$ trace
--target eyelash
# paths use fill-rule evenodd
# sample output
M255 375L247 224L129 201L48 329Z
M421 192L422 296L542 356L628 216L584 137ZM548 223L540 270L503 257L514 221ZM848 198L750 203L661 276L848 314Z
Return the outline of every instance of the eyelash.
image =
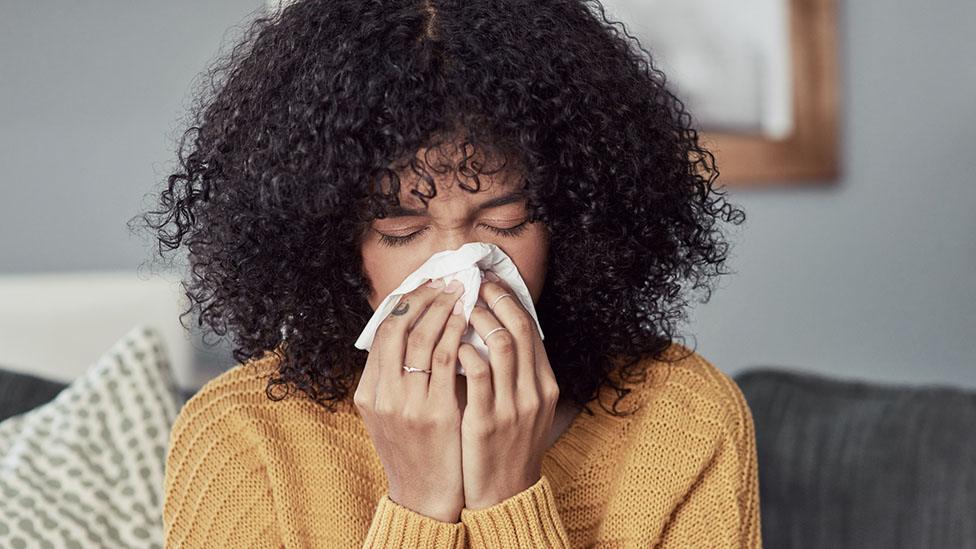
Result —
M380 241L385 245L392 247L401 246L405 245L427 231L428 227L424 229L403 237L396 237L380 233ZM516 237L526 230L528 219L520 224L506 229L501 229L487 225L482 225L497 235L509 237Z

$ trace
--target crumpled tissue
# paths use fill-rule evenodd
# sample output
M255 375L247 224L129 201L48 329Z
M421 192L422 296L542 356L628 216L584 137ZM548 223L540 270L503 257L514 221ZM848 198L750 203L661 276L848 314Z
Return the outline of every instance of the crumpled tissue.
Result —
M517 298L534 319L541 339L544 337L530 293L517 268L509 256L496 245L482 242L466 243L456 250L448 250L436 253L410 275L380 303L355 343L355 348L370 351L377 328L396 306L402 296L429 280L443 279L445 285L456 279L464 285L462 300L464 317L467 322L479 298L480 288L485 272L494 272L514 293L513 297ZM460 340L472 345L487 363L489 359L489 351L486 344L470 325ZM456 369L458 374L465 375L459 360Z

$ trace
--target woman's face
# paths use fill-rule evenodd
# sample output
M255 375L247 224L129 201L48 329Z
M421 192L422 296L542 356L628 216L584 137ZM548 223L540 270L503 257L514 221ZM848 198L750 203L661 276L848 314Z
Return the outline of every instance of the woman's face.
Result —
M409 191L420 179L408 169L413 178L401 173L400 210L390 212L385 219L374 219L363 238L361 249L364 269L374 288L369 301L373 310L413 272L435 253L455 249L469 242L494 243L511 258L526 284L534 303L538 302L545 281L549 236L545 224L538 221L529 224L525 199L517 194L517 177L510 171L479 175L482 188L476 193L457 187L453 174L430 174L435 177L437 193L425 210L421 201ZM511 230L510 234L499 234L497 230ZM468 186L475 186L469 179Z

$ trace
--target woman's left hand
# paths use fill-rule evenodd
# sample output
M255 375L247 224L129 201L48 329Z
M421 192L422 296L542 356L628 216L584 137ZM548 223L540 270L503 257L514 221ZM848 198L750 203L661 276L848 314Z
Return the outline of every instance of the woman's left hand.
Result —
M534 319L504 282L485 279L482 283L479 296L487 304L494 304L493 310L480 303L474 308L469 320L472 327L482 338L496 328L505 327L488 337L489 361L485 361L472 345L464 343L459 346L458 357L465 371L467 400L461 422L463 484L466 508L474 510L494 505L530 487L540 479L542 463L560 392ZM512 296L497 299L507 292Z

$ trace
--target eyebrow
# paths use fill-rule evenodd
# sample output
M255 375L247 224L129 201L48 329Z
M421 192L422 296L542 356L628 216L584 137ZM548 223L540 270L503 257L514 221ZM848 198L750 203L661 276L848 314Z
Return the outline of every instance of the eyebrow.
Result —
M514 191L488 200L480 204L476 207L476 211L479 211L521 201L525 198L525 193L520 191ZM427 210L420 208L406 208L398 205L390 207L386 218L393 218L426 215Z

